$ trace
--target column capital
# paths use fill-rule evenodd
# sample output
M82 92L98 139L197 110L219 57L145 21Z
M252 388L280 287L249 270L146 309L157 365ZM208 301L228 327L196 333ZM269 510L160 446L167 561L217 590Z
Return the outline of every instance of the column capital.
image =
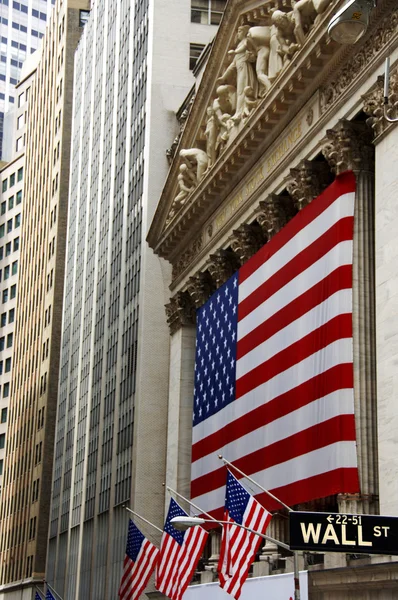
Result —
M170 329L170 334L173 335L180 327L188 325L195 325L196 320L194 303L188 292L181 291L176 293L176 295L171 298L169 303L165 305L166 311L167 322Z
M194 303L196 308L198 308L204 304L215 290L215 286L211 276L209 272L205 271L206 272L201 272L189 278L187 286L187 290L192 299Z
M290 169L290 176L287 185L287 191L294 201L296 207L299 211L308 204L324 190L330 182L330 169L327 163L322 161L317 162L306 160L302 160L296 168Z
M374 135L376 139L393 125L384 118L384 76L379 76L375 85L366 93L362 95L363 105L363 110L369 117L366 122L369 127L374 130ZM389 101L387 113L390 118L398 118L398 68L390 74L389 97Z
M329 164L332 171L337 175L347 170L374 172L374 148L372 143L373 133L371 129L363 122L352 122L346 119L340 119L335 128L328 130L322 144L323 146L322 152Z
M268 241L285 226L290 219L294 216L295 210L290 196L286 194L282 195L271 194L264 201L260 201L259 205L260 207L256 214L256 219L260 225Z
M241 264L245 263L245 262L259 250L266 241L263 231L260 225L256 224L243 224L234 231L230 239L231 247L234 252L239 258Z
M240 263L236 254L230 250L221 249L215 254L210 255L210 261L208 264L208 269L217 287L219 287L227 281L240 267Z

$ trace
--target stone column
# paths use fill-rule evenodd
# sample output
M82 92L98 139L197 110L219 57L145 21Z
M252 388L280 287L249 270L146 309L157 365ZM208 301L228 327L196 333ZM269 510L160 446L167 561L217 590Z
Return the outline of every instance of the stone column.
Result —
M353 349L354 371L354 394L356 429L358 452L358 463L361 493L356 495L340 494L338 498L340 512L375 513L378 509L377 427L376 378L375 345L375 287L374 274L375 262L374 239L374 148L372 144L372 131L363 123L356 123L341 119L334 130L327 130L327 135L324 141L323 153L335 175L347 170L353 170L356 176L357 184L354 220L353 279Z
M167 450L166 461L166 484L189 498L190 492L191 448L192 440L192 411L194 376L195 346L195 306L188 292L178 292L166 307L167 322L170 328L170 357Z

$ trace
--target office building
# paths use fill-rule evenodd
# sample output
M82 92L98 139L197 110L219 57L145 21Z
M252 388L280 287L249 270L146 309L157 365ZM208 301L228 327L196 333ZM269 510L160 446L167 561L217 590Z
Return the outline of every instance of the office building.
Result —
M69 170L73 65L73 57L89 7L88 0L59 0L54 8L30 87L26 131L25 161L22 194L24 208L22 222L16 221L19 213L13 217L11 236L18 222L22 240L17 279L18 286L13 341L8 422L1 508L0 598L31 598L35 581L42 581L45 572L58 377L63 295Z
M4 123L5 113L15 110L17 104L17 96L15 87L21 77L21 72L24 62L32 53L36 51L44 34L55 0L23 0L19 2L10 0L3 0L0 4L0 35L1 39L0 62L0 159L10 160L13 151L11 147L3 146Z
M107 600L117 596L125 549L128 518L124 503L159 526L163 521L167 406L168 336L163 307L168 298L169 269L147 247L145 239L168 168L166 150L179 131L175 115L194 82L190 67L192 43L204 47L213 39L221 14L221 2L205 2L206 16L198 22L195 4L186 0L96 0L75 56L75 75L67 254L58 405L47 571L49 584L65 599ZM159 534L143 525L151 539Z

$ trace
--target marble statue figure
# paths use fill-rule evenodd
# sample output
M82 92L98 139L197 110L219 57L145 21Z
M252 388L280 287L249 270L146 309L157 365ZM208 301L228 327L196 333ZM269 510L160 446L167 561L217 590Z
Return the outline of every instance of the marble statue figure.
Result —
M270 47L271 27L267 26L254 26L249 29L247 36L247 40L248 46L256 56L255 68L258 81L260 85L259 96L264 96L271 86L271 82L268 75L269 69ZM250 86L255 91L257 89Z
M272 23L270 45L270 54L268 75L270 80L275 79L283 68L289 63L294 53L300 48L299 44L295 42L295 21L293 11L286 13L279 10L275 10L272 15Z
M184 149L180 151L180 156L186 164L188 172L189 177L193 180L192 174L193 176L194 174L196 186L199 183L208 167L208 157L206 151L196 148L192 148L188 149ZM195 164L196 166L196 174L195 171Z
M306 22L309 26L317 22L318 17L322 14L330 3L330 0L292 0L291 4L293 9L295 24L295 28L294 32L298 43L303 46L305 40L304 26Z

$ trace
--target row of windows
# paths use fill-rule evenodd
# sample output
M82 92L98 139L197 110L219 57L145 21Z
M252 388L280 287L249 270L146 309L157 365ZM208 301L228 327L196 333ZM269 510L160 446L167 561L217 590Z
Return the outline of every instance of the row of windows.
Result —
M226 0L191 0L191 22L196 23L204 24L219 25L225 8Z
M6 348L5 347L9 348L12 347L13 341L13 334L11 331L6 337L4 336L0 337L0 351L2 351ZM6 343L6 347L5 345Z
M1 268L0 271L0 281L1 283L3 276L6 281L9 277L17 274L18 266L18 261L14 261L11 265L6 265L3 270Z
M19 243L20 237L15 237L17 238L14 238L13 242L8 242L5 246L5 255L6 257L10 255L12 251L16 251L19 250ZM4 246L0 246L0 260L2 260L4 256Z
M0 375L4 374L3 373L3 368L4 370L4 372L7 373L11 371L11 356L4 361L0 361ZM5 361L5 365L4 363ZM0 447L1 449L1 445Z
M2 293L2 302L5 303L8 301L9 297L12 299L16 297L16 284L15 284L11 286L10 290L8 288L4 289ZM9 291L10 291L10 295L9 296ZM1 351L1 346L0 349Z
M22 167L18 169L17 173L12 173L9 177L9 181L7 178L3 180L2 185L2 192L4 192L8 189L8 185L11 189L15 184L16 180L16 175L17 177L17 181L20 182L22 180L23 176L23 167Z
M19 205L22 201L22 190L19 190L15 196L13 195L9 197L8 202L8 210L10 210L15 207L13 206L15 205ZM5 214L7 209L7 202L5 201L1 203L0 212L1 215Z
M4 237L5 234L11 232L13 228L13 219L9 219L6 224L4 223L0 225L0 238ZM20 226L21 222L21 215L19 212L14 218L14 228L18 228Z
M13 307L12 309L8 311L8 324L10 324L14 322L15 318L15 310ZM0 321L1 327L3 327L7 325L7 312L5 312L1 314Z

